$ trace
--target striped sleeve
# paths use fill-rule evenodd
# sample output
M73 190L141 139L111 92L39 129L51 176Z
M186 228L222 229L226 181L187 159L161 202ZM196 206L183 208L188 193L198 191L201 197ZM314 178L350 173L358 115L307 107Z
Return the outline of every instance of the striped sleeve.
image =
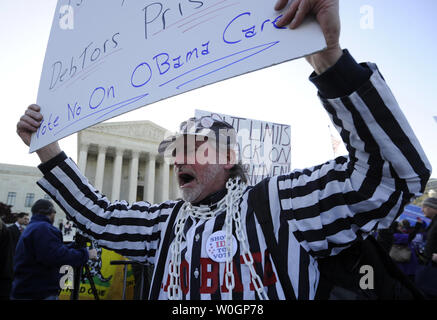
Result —
M391 92L374 64L367 64L372 72L369 80L358 90L347 96L333 99L320 98L347 147L348 155L305 170L297 170L285 175L272 178L269 185L271 202L281 216L280 223L286 223L289 231L305 250L316 258L336 254L358 239L366 237L368 233L376 228L387 228L402 211L405 205L416 197L421 195L430 176L431 167L420 145Z
M112 250L130 259L142 262L148 262L153 264L163 228L175 204L174 202L167 202L157 205L152 205L147 202L138 202L130 205L125 201L117 201L112 203L89 183L87 179L79 170L73 160L61 154L60 160L50 168L41 169L44 175L37 183L63 210L74 222L77 228L93 240L97 241L98 245L107 249Z

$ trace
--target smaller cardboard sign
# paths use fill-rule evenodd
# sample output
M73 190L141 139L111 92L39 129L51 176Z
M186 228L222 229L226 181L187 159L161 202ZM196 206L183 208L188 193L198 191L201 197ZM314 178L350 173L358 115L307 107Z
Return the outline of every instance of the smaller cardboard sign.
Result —
M290 172L291 166L291 130L289 125L269 122L246 118L233 116L201 110L195 110L195 116L198 118L205 116L210 116L227 122L232 125L237 132L238 154L238 158L245 167L248 178L248 185L254 185L269 176L284 174Z

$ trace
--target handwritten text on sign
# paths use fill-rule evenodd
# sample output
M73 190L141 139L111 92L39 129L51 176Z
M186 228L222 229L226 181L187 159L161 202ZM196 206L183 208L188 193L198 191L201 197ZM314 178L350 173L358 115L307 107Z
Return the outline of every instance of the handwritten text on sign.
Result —
M42 108L44 120L39 130L32 138L30 152L34 151L48 144L92 125L148 104L209 84L315 52L325 48L325 42L319 26L315 21L308 20L297 30L277 27L276 23L283 14L273 10L274 1L256 0L185 0L137 1L121 0L89 1L60 0L57 5L42 72L37 102Z
M215 119L225 121L234 127L237 133L238 158L244 166L248 179L249 185L254 185L269 176L284 174L290 172L291 164L291 132L289 125L268 122L216 113L200 110L196 110L194 115L198 118L205 116L209 116Z

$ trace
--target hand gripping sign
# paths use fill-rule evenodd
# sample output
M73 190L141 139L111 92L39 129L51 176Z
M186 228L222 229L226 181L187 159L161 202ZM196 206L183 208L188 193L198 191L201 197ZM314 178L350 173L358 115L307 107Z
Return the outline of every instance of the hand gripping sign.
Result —
M309 19L298 29L279 28L276 24L283 13L274 11L274 1L256 0L189 0L133 1L125 0L77 1L59 0L57 6L45 58L36 102L41 106L44 120L37 132L33 135L30 148L31 152L78 131L118 115L172 96L210 84L322 50L326 45L320 26L313 20Z

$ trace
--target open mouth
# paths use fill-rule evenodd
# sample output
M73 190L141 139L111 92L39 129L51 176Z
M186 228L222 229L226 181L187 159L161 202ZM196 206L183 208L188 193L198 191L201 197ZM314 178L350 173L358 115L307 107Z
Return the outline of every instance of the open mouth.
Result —
M186 186L190 183L195 180L195 177L192 175L188 173L180 173L178 176L179 182L179 186L182 187Z

